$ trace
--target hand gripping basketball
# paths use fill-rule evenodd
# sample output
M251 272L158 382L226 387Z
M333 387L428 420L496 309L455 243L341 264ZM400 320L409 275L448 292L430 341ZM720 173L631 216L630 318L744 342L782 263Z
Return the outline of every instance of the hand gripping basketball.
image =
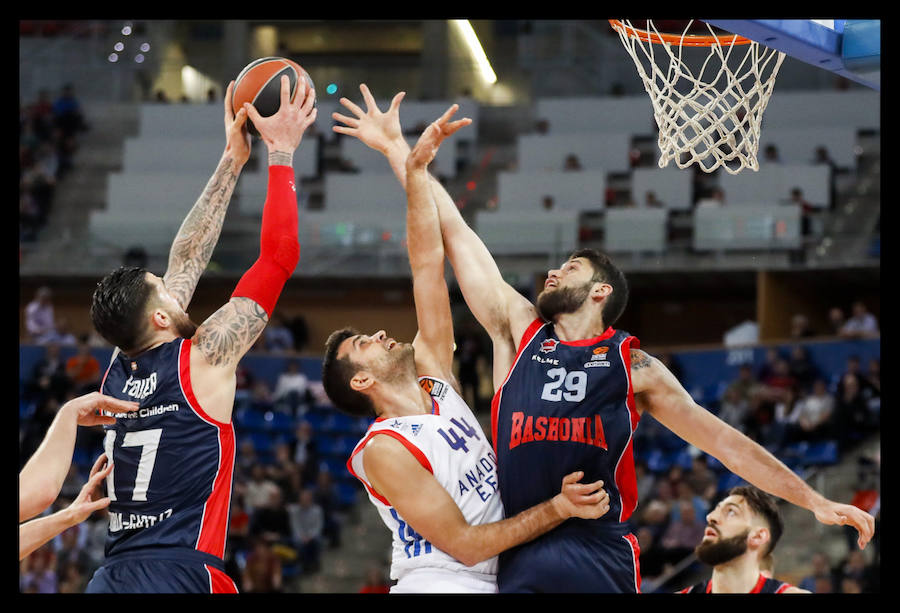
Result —
M250 119L270 151L293 152L299 145L306 129L315 122L317 111L315 104L315 94L311 88L308 92L306 82L302 80L298 83L296 95L291 99L289 78L284 75L281 77L280 106L276 113L264 118L252 104L245 102L244 106Z

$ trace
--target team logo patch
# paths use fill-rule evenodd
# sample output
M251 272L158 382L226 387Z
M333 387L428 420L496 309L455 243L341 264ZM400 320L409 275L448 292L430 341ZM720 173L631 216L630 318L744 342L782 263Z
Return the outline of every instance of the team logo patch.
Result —
M603 346L593 349L592 353L595 355L604 355L608 352L609 348L608 346Z
M540 352L545 353L554 352L559 342L555 339L548 339L541 342Z
M442 382L424 376L419 382L420 386L428 393L432 396L440 400L443 400L447 390L446 386Z
M132 371L136 371L138 368L136 362L132 361L131 364L131 369Z

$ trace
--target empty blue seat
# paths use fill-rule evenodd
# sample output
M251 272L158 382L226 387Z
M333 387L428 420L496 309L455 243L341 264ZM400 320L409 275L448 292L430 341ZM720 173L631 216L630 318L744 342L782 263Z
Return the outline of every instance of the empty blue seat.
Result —
M646 463L649 470L655 473L663 473L668 471L672 464L672 456L659 449L653 449L646 454Z
M723 493L734 487L745 483L743 479L739 476L730 472L727 472L720 476L717 486L718 488L718 492Z
M338 496L338 500L341 505L345 507L351 507L356 504L357 498L359 491L355 485L349 482L340 482L336 484L336 488Z
M839 460L840 456L838 443L834 440L827 440L811 444L801 458L801 462L808 466L823 466L836 464Z

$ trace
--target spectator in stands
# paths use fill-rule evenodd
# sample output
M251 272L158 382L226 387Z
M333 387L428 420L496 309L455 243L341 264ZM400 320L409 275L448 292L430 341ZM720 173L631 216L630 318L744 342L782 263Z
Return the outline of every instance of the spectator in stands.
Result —
M858 300L853 302L852 307L852 314L842 326L838 334L845 338L874 338L880 335L877 319L868 310L864 302Z
M259 509L271 504L273 497L276 493L280 494L278 486L267 476L265 468L262 464L255 464L252 468L250 480L246 483L244 501L248 511L252 515Z
M828 391L826 383L823 379L816 379L812 387L812 392L797 401L794 406L785 417L785 421L790 424L788 431L788 440L813 442L835 436L834 423L835 399Z
M387 580L385 571L382 565L373 564L368 567L366 571L364 585L360 588L359 593L364 594L387 594L390 592L391 582Z
M791 325L790 338L799 340L813 337L816 335L810 324L808 317L804 314L798 313L791 318Z
M308 325L305 319L302 315L296 315L287 322L293 338L294 346L294 351L300 352L305 348L309 340L309 334Z
M844 449L849 448L865 436L878 429L879 423L873 418L861 388L859 374L848 373L843 376L841 388L836 398L834 411L837 431L841 436L840 441Z
M794 378L801 391L808 392L811 388L814 381L819 375L818 370L812 362L807 349L804 345L797 344L792 347L788 361L790 375Z
M871 579L872 570L868 565L865 558L864 552L855 548L851 548L844 559L836 566L835 571L837 582L841 587L841 593L853 593L868 592Z
M736 400L742 400L748 402L759 392L759 383L756 378L751 364L743 364L739 366L737 378L728 384L726 391L733 389L737 396Z
M543 210L548 211L553 211L555 204L555 199L550 195L544 195L541 200Z
M78 396L93 391L98 391L101 378L101 369L99 361L92 355L87 334L81 336L78 342L76 353L67 360L65 366L66 375L73 387L72 392Z
M80 532L87 529L84 524L78 524L65 530L57 537L59 541L56 551L56 572L61 581L64 579L76 582L81 579L86 583L82 574L91 567L91 559L79 538ZM76 577L69 576L68 565L74 565L77 575Z
M833 307L828 310L829 334L833 336L839 336L846 320L843 310L838 307Z
M38 232L41 226L41 213L36 200L32 194L22 185L20 185L19 196L19 221L20 241L25 242L32 242L36 240Z
M535 122L534 127L534 131L538 134L548 134L550 130L550 122L544 118L540 118ZM421 131L415 133L417 134L421 134Z
M579 171L583 169L582 165L578 156L573 153L569 153L571 154L566 155L563 166L563 171Z
M458 367L457 377L461 390L461 395L476 414L483 409L480 391L480 376L478 370L478 361L483 357L483 348L478 334L470 329L460 333L457 340L457 350L455 356Z
M837 170L837 164L831 156L827 148L823 145L820 145L815 148L812 160L812 164L817 165L827 165L833 170Z
M741 393L738 387L730 386L725 390L721 400L718 415L720 419L741 432L747 433L747 421L751 412L751 404L750 397Z
M811 571L799 582L798 587L809 591L815 593L817 581L824 578L830 583L832 579L832 573L828 555L823 551L815 551L811 557Z
M236 380L236 388L235 397L236 401L241 401L249 399L252 394L252 389L255 381L255 377L250 369L248 369L243 359L238 365L235 372Z
M648 468L646 462L636 458L635 461L635 472L638 495L638 500L651 500L651 494L655 491L656 483L656 477Z
M276 593L282 591L282 566L280 558L275 554L271 547L264 539L255 538L250 552L247 556L242 576L242 590L246 593Z
M704 519L698 517L694 505L689 501L682 500L678 502L678 519L673 518L664 532L660 541L660 545L664 552L666 562L676 563L692 553L697 544L703 539L706 523Z
M268 352L279 353L293 351L294 347L294 339L285 317L281 312L273 313L273 316L265 330L264 335L264 350Z
M249 404L252 409L264 413L273 409L273 399L272 394L266 381L262 379L259 379L254 382Z
M324 512L322 508L315 500L313 489L305 488L300 491L296 503L287 505L287 510L290 520L291 534L294 546L297 550L304 573L314 573L319 571L321 550L324 526Z
M35 362L29 375L25 381L24 386L25 397L29 400L39 404L49 397L62 402L69 391L69 382L65 370L65 362L61 357L59 344L51 343L46 346L44 355Z
M50 341L56 332L56 324L54 308L52 297L52 290L46 286L42 286L37 290L33 299L25 307L25 325L28 336L26 341L38 344L44 344Z
M329 547L336 548L341 545L341 520L339 516L342 505L332 476L329 471L319 471L313 489L315 502L323 509L323 539L327 540Z
M232 496L229 518L229 525L227 539L228 545L235 551L244 551L248 546L250 516L242 502L241 497L237 496Z
M640 552L640 571L642 579L654 579L663 573L666 567L667 562L667 558L663 549L658 545L658 541L653 531L647 526L641 526L634 531L637 540Z
M47 543L20 562L20 592L29 593L40 593L47 594L58 592L58 580L55 568L55 556L51 543Z
M276 552L285 548L293 551L290 517L287 510L282 492L279 488L275 487L269 493L268 499L261 505L255 506L250 514L250 519L248 530L251 538L261 538L276 548Z
M59 346L70 347L77 346L78 342L78 338L71 332L69 321L66 317L56 317L56 332L47 341L61 345Z
M89 127L85 119L80 103L75 94L74 86L71 84L65 84L62 88L60 95L54 102L52 108L53 116L55 124L62 132L64 136L69 136L79 132L88 130Z
M293 447L292 454L294 461L299 467L301 478L301 483L305 486L316 482L319 471L320 456L312 425L309 421L300 419L295 429L295 438L292 443Z
M245 486L252 477L252 473L255 466L259 464L259 460L252 439L246 437L238 444L238 452L235 459L235 488L244 491Z
M86 573L82 571L82 567L76 562L71 561L62 565L58 571L58 593L71 593L78 594L83 593L87 583Z
M272 396L277 407L282 409L286 412L296 416L305 414L308 409L312 399L307 376L300 371L300 366L297 360L290 360L287 364L286 369L279 374Z
M685 481L690 487L694 494L702 497L706 500L710 495L710 487L716 487L717 483L717 479L715 474L709 466L707 460L707 455L701 454L693 458L691 469L685 477ZM708 506L708 499L705 504Z
M645 195L645 206L651 208L664 208L665 204L659 200L655 192L651 190L648 190Z
M764 152L763 161L767 163L781 163L780 153L776 145L770 144L764 148Z
M798 187L793 187L790 192L790 196L786 204L800 207L801 217L801 235L805 237L812 235L812 219L818 210L804 197L802 189Z
M299 489L295 484L299 484L300 466L295 463L291 455L291 446L285 442L280 442L275 445L274 458L274 462L266 467L266 473L268 478L276 484L283 494L285 498L290 499L294 498Z

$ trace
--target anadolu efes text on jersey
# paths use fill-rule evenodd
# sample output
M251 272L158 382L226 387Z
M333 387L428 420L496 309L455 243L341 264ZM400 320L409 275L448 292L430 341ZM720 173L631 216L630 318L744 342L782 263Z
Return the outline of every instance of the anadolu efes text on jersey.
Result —
M610 498L610 510L598 522L625 522L634 510L637 500L632 450L632 436L639 419L635 406L630 374L630 349L639 348L639 340L625 332L610 328L595 338L572 342L561 341L556 337L553 325L537 319L528 328L521 341L514 364L492 400L492 427L498 461L499 481L507 515L511 516L558 494L563 476L577 470L584 471L583 483L602 479Z
M376 435L391 436L403 443L424 468L429 470L454 500L468 523L474 525L502 520L504 515L499 493L496 456L476 417L456 391L445 381L431 377L420 377L419 384L431 394L433 408L430 414L376 420L355 447L347 464L349 471L363 483L373 504L393 536L391 578L400 579L406 571L425 568L446 569L455 572L495 575L497 568L497 557L492 558L469 567L434 546L415 531L388 501L372 488L366 477L363 460L366 444Z

